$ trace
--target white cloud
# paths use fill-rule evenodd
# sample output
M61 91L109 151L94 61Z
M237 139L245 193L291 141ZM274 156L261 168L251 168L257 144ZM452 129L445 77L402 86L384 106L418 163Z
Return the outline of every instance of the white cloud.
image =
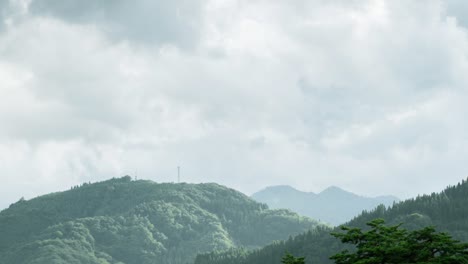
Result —
M465 177L467 141L465 131L468 44L467 31L460 22L465 17L451 14L449 2L365 1L297 1L293 2L245 1L156 2L152 1L120 1L112 8L96 4L65 1L53 6L48 0L33 0L28 8L14 0L12 9L0 6L5 24L0 34L0 167L4 183L0 187L4 206L18 199L67 188L82 181L94 181L138 171L140 177L161 181L175 181L176 166L181 165L183 179L191 182L216 181L249 193L271 184L291 184L303 189L317 191L329 185L338 185L369 196L390 193L406 197L423 192L436 191Z

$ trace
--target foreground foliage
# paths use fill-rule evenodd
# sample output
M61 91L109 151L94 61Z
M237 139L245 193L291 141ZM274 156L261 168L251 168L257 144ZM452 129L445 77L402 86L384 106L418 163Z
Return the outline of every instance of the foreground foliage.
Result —
M177 184L165 183L159 184L148 181L132 181L130 176L103 182L74 187L68 191L46 195L27 201L21 200L0 213L0 263L17 264L71 264L75 263L100 264L192 263L197 253L217 250L222 251L235 247L255 248L306 230L315 227L317 223L286 210L269 210L266 205L254 201L238 192L216 184Z
M337 264L347 264L396 263L422 263L459 264L468 263L468 244L453 240L447 233L437 233L433 227L426 227L420 230L410 231L401 228L401 225L385 226L383 219L377 219L368 223L371 228L369 231L363 231L359 228L341 227L347 233L333 233L332 235L338 238L344 243L355 245L357 250L353 252L346 250L332 256L331 258Z

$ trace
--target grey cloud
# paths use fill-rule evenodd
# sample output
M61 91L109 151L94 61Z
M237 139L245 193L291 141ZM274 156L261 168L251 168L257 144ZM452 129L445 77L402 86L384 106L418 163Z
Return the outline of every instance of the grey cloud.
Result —
M31 142L40 142L44 140L69 140L77 137L92 141L108 141L133 125L135 116L135 95L126 88L133 85L132 80L122 75L121 64L128 63L129 51L124 48L110 45L95 32L86 28L69 27L56 21L44 20L31 20L13 28L3 36L0 47L0 58L11 65L17 66L14 83L19 83L10 87L5 83L3 89L7 89L3 96L10 102L8 107L0 112L0 119L9 124L0 133L4 137L25 139Z
M453 184L465 170L466 136L452 131L466 131L464 119L466 108L467 31L447 22L438 1L416 2L410 5L403 1L233 1L221 11L216 7L230 1L213 1L207 11L201 2L99 1L68 1L34 0L30 7L31 14L0 35L0 121L5 124L0 132L0 170L12 172L11 187L17 176L26 182L34 180L27 175L37 175L65 188L80 181L96 180L138 170L141 177L161 181L172 181L176 165L182 165L184 180L191 182L215 181L249 192L274 184L295 184L311 190L337 185L368 195L391 192L404 198L443 184ZM449 166L452 174L442 179L438 178L444 164ZM187 48L199 45L192 53L170 45ZM219 50L223 56L206 56L213 50ZM402 183L407 181L421 182L409 188ZM111 41L108 36L136 41ZM27 194L31 195L52 190L41 189Z
M175 1L165 0L159 1L145 0L127 1L123 0L109 1L85 1L63 0L33 0L29 7L30 12L35 15L56 17L72 23L88 24L95 25L115 39L134 41L153 44L172 44L182 48L192 48L197 45L200 35L203 8L201 0L192 0Z
M6 1L0 1L0 33L4 30L5 24L5 20L10 12L11 10L10 2L5 0Z
M456 18L458 23L462 26L466 28L468 28L468 2L463 0L442 0L442 3L445 5L446 9L448 15Z

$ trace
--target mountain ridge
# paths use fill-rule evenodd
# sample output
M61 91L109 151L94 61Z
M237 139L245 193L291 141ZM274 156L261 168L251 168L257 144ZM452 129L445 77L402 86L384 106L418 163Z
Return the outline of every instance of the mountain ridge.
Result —
M370 210L380 204L388 206L392 205L394 201L400 201L397 197L389 195L383 195L375 197L368 197L355 194L336 186L330 186L318 193L300 191L288 185L279 185L275 186L269 186L251 195L252 198L260 202L268 204L272 208L286 208L303 215L335 225L341 224L357 215L364 210Z
M28 200L21 200L11 205L0 213L0 263L62 264L70 263L109 264L134 264L159 263L184 264L192 261L198 253L216 250L226 250L233 247L255 248L313 228L319 224L315 221L286 210L270 210L266 205L255 201L240 192L214 183L192 184L159 183L141 180L135 181L127 176L105 181L73 187L67 191L51 193Z

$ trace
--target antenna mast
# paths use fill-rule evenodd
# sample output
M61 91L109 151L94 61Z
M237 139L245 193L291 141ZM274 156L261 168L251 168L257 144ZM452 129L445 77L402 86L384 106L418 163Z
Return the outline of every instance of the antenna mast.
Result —
M180 166L178 166L177 169L178 183L180 183Z

